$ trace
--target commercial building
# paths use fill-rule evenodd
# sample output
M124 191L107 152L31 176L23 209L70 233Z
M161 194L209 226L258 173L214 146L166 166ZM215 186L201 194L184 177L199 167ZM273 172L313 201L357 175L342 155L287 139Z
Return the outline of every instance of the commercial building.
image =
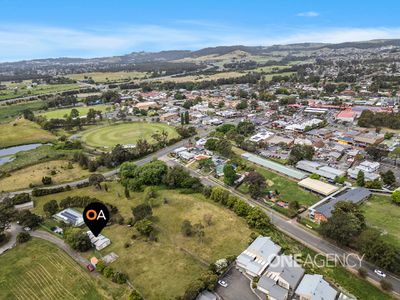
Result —
M339 187L323 182L322 181L309 178L306 178L297 183L299 184L298 185L306 189L322 195L327 196L339 190Z

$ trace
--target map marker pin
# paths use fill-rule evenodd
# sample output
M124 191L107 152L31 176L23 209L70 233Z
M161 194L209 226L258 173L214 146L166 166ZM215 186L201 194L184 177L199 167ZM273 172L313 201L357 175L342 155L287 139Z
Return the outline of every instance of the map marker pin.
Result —
M94 235L96 237L97 237L106 225L108 222L110 218L110 214L107 208L103 203L97 202L93 202L86 206L83 212L83 218L85 223Z

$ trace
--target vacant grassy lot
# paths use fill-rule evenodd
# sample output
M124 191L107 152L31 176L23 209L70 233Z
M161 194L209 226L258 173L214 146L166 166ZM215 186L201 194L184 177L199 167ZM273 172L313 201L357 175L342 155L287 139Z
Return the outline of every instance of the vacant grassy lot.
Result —
M396 205L391 201L391 197L387 196L379 195L373 195L368 201L363 204L366 220L368 225L376 228L382 231L385 235L389 241L395 242L400 247L400 207Z
M273 80L271 79L275 76L289 76L293 74L295 74L295 72L283 72L281 73L276 73L268 74L264 76L265 80L268 81Z
M49 300L72 299L83 299L87 300L104 299L98 291L96 287L96 281L80 266L65 253L51 244L45 241L33 239L27 243L18 246L0 257L1 272L0 273L0 299L27 299L38 300L45 299Z
M48 119L63 118L66 116L64 115L69 115L72 109L73 108L64 108L66 109L61 109L48 111L46 112L40 113L38 114L45 117ZM108 108L112 109L110 105L98 105L94 106L80 107L75 107L79 112L80 117L81 116L85 116L91 108L92 109L99 110L103 112L107 110L107 108Z
M40 110L43 106L43 101L37 100L39 101L32 101L9 105L1 105L0 108L0 122L9 121L13 119L17 116L21 114L25 109L29 109L33 111Z
M234 213L207 200L200 194L186 195L181 194L176 190L159 190L153 207L154 221L157 233L158 242L147 242L142 239L131 240L131 236L136 230L125 225L115 225L105 228L102 233L106 236L111 238L112 244L100 252L104 255L112 251L119 255L118 260L112 263L113 268L120 269L128 273L130 280L144 295L145 299L173 299L177 296L182 294L189 283L197 278L201 272L207 269L208 264L228 255L238 255L247 245L250 232L244 220L238 217ZM67 196L80 195L88 195L116 205L125 219L132 217L131 208L143 202L143 193L131 193L131 199L125 199L122 186L116 183L108 183L109 192L99 191L91 187L53 195L37 198L35 211L41 214L44 203L51 199L61 200ZM195 237L183 237L181 233L181 224L184 219L190 220L192 224L201 222L205 225L203 218L205 214L211 214L213 218L213 224L205 227L205 239L201 242ZM168 199L168 204L163 204L164 198ZM125 243L131 244L128 248L123 247Z
M134 123L126 123L93 128L82 133L81 137L83 142L92 147L112 147L118 144L135 144L139 138L146 139L149 143L154 142L152 135L156 133L161 133L164 129L168 134L168 138L175 138L179 136L173 127L160 123L150 123L136 122Z
M65 84L39 85L32 88L28 89L26 85L19 84L19 85L15 85L16 89L9 89L0 91L0 100L12 99L22 97L32 96L50 93L61 92L69 90L78 89L80 84Z
M146 72L139 72L135 71L129 72L122 71L118 72L92 72L90 73L72 74L65 76L75 80L83 80L89 78L89 77L93 79L94 81L99 83L124 81L125 80L140 79L146 76Z
M44 143L52 141L56 138L49 132L45 130L41 129L39 125L33 122L24 119L20 119L13 122L2 124L0 124L0 148L8 147L18 145L34 143Z
M60 160L50 161L36 164L8 174L11 176L0 178L0 186L2 191L13 191L28 188L30 183L34 184L36 186L42 186L42 176L51 176L53 184L57 184L77 180L89 176L90 172L81 168L78 164L72 164L72 169L68 169L68 161Z

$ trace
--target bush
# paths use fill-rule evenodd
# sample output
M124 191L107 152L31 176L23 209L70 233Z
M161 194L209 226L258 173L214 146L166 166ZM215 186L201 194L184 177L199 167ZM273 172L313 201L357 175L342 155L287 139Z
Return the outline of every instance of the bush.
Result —
M44 176L43 178L42 176L42 183L45 185L50 185L52 182L52 178L48 176Z
M383 290L388 291L392 291L393 287L392 283L385 279L384 279L380 281L380 284Z
M31 235L27 232L21 232L17 235L16 239L18 244L21 244L26 242L30 240L31 239Z
M112 275L112 281L119 284L125 284L128 279L128 275L124 273L119 271L115 271Z
M154 230L152 221L148 219L144 219L137 222L136 222L135 226L139 233L143 235L148 237L153 230Z
M143 298L139 293L138 291L134 290L130 293L130 294L128 298L128 300L143 300Z
M100 273L102 273L106 266L103 260L99 260L97 264L96 265L96 271Z
M107 278L111 278L109 277L113 276L114 271L113 270L111 267L107 266L108 267L105 267L103 271L103 275Z
M358 269L358 275L363 278L366 278L368 273L367 269L366 269L362 267Z

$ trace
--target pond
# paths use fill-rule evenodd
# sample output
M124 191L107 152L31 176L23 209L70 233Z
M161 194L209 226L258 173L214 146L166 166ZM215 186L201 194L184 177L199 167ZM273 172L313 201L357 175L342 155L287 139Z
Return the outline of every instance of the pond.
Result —
M14 155L22 151L26 151L30 150L35 149L43 145L42 143L37 143L33 144L30 144L22 145L6 148L0 149L0 165L2 165L13 160L15 158Z

